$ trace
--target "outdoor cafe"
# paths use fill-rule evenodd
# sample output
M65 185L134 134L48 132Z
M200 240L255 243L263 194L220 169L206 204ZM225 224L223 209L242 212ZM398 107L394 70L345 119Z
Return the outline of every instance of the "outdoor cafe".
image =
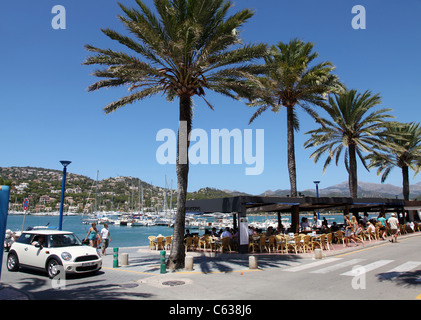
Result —
M312 250L317 247L329 250L334 242L343 242L343 235L341 230L329 233L309 232L300 232L299 226L300 218L300 212L304 213L332 210L340 211L347 215L352 214L357 215L367 212L373 212L385 214L389 212L399 213L406 219L414 219L413 215L409 215L407 209L417 206L419 202L406 201L399 199L373 198L325 197L272 197L239 196L235 197L186 201L186 212L199 214L204 213L233 213L233 231L236 235L236 241L231 241L231 249L243 253L256 251L265 252L294 252ZM291 227L289 232L266 237L263 233L250 235L247 214L273 212L278 214L278 226L281 226L281 213L291 213ZM225 247L222 243L222 239L213 239L213 246L203 237L198 237L195 243L206 247L206 242L209 247L217 248L223 251ZM186 244L186 251L190 244Z

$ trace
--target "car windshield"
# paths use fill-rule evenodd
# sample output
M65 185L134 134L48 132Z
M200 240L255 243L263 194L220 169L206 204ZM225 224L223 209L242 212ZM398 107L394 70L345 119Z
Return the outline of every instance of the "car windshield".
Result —
M81 241L73 234L57 234L53 235L49 235L48 238L49 247L61 247L74 246L78 246L82 245Z

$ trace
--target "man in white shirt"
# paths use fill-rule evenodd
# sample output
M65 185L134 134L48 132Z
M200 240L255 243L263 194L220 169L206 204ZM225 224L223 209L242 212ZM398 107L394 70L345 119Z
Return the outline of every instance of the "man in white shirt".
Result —
M108 224L106 223L105 222L104 227L101 231L100 236L100 238L102 242L102 254L105 255L106 255L106 248L108 247L109 243L111 240L110 236L110 232L108 229Z
M229 227L225 227L227 228L222 232L221 237L221 239L225 237L233 238L232 237L232 235L230 231L229 232L230 228Z
M389 233L391 234L392 238L392 240L388 240L392 242L397 242L397 236L399 228L399 222L397 218L395 213L392 213L390 218L387 221L387 222L389 226Z
M322 221L320 219L319 221L316 214L314 214L313 221L313 229L321 229L322 225Z

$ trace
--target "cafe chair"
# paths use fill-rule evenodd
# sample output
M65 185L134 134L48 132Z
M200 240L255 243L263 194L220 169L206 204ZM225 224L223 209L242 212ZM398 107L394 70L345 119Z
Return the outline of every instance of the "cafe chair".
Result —
M193 249L196 250L198 249L200 245L199 246L200 239L198 235L194 235L196 236L193 236Z
M259 241L259 246L260 252L263 252L265 250L267 252L269 251L266 243L266 236L262 235L261 234Z
M249 236L249 252L251 248L253 253L254 251L255 253L255 247L258 247L259 244L257 243L255 239L258 239L258 237L251 235L253 236Z
M311 246L311 236L309 235L305 235L301 237L301 245L303 252L307 252L305 251L311 252L312 247Z
M269 250L269 252L271 252L271 248L273 253L276 249L276 240L275 235L271 235L273 236L269 236L269 241L267 247Z
M221 250L222 254L226 250L231 252L232 251L231 249L230 242L231 238L229 237L223 237L221 241Z
M321 236L316 238L312 238L311 243L312 249L314 252L314 249L318 247L319 248L323 250L323 242L325 242L324 238L325 238L325 236L323 233ZM322 241L322 237L323 239L324 241Z
M294 249L296 255L301 248L301 236L297 235L293 237L294 238L287 241L287 253L290 248Z
M148 237L149 241L149 249L153 249L152 248L156 249L156 237L154 236L150 236Z
M335 239L336 243L341 243L341 241L344 246L345 246L345 241L344 232L340 230L335 233Z
M170 250L171 248L172 240L172 236L167 236L165 239L165 246L167 250Z
M276 238L276 248L279 252L280 249L282 253L286 250L286 237L282 235L278 235L274 238Z
M185 249L186 253L189 249L192 250L193 250L193 238L191 237L187 237L185 241Z
M157 237L156 240L156 249L159 250L164 250L165 248L164 238L163 236L161 237Z
M328 248L329 251L331 248L334 249L333 244L333 237L332 233L328 233L326 236L326 245Z

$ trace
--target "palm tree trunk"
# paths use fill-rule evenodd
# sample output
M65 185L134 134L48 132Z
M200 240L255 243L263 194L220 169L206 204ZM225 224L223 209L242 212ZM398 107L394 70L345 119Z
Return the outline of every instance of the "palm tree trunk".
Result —
M295 155L294 128L294 124L293 105L287 105L287 129L288 159L288 168L290 183L290 197L297 197L296 176L296 168Z
M185 222L185 207L187 194L189 166L188 155L189 139L188 139L191 129L191 111L192 101L190 96L180 96L180 118L177 151L177 160L176 164L177 180L177 211L175 219L171 252L167 262L167 267L172 270L184 268L185 260L185 248L184 244Z
M357 167L356 154L355 145L351 144L349 146L349 186L350 194L352 198L357 198L358 181L357 176Z
M404 166L402 167L403 185L403 194L404 200L409 200L409 192L410 194L409 185L409 171L408 166Z

